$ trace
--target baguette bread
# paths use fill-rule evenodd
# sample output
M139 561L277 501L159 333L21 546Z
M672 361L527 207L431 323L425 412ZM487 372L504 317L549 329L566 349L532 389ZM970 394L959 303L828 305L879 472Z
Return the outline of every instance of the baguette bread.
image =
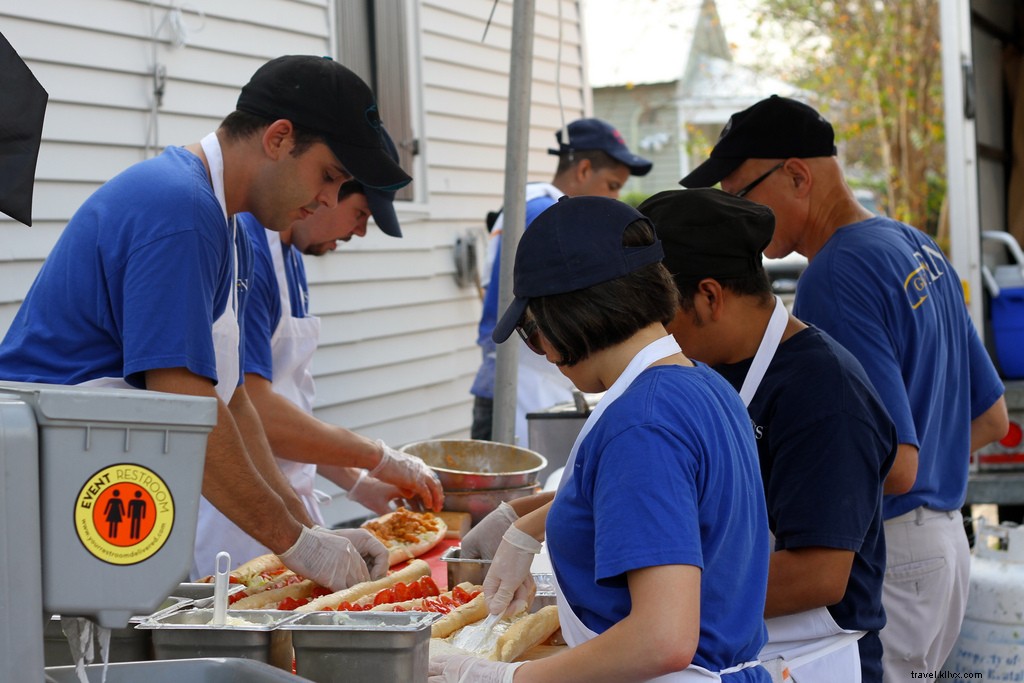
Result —
M308 598L316 587L316 583L307 579L299 582L268 590L261 591L243 598L232 604L230 609L239 610L262 609L273 609L283 600L287 598L297 599Z
M295 610L297 612L311 612L337 608L343 602L353 603L366 596L375 594L380 590L390 587L399 582L407 583L415 581L421 577L430 575L431 571L430 567L424 560L412 560L407 566L375 581L367 581L328 595L322 596Z
M557 605L549 605L534 613L528 614L515 620L505 633L499 636L493 652L489 659L504 662L513 662L529 650L550 638L560 626Z

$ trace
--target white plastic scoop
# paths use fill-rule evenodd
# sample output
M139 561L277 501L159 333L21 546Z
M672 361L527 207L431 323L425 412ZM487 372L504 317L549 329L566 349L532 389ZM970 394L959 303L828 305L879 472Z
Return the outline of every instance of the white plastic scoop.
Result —
M492 633L494 627L501 618L502 614L489 614L482 623L466 625L452 640L452 644L456 647L469 652L479 652L484 645L488 643L488 638Z
M215 571L213 615L210 625L215 626L221 626L225 625L229 583L229 571L231 563L230 553L222 551L217 554L215 562Z

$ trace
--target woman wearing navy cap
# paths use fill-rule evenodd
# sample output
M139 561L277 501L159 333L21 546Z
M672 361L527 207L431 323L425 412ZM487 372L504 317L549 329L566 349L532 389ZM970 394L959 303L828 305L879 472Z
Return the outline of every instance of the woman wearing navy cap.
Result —
M430 682L637 681L770 681L769 674L755 660L766 638L762 617L767 579L768 541L767 522L755 447L746 412L734 389L711 369L688 360L664 327L676 311L678 293L662 263L663 251L650 222L630 206L604 197L565 198L541 214L522 237L515 261L514 299L495 329L494 340L503 343L515 329L534 351L556 365L583 392L607 392L577 438L553 503L518 519L505 533L483 587L492 613L503 613L529 590L531 560L546 536L557 586L558 614L569 651L540 660L508 665L459 654L436 655L430 662Z

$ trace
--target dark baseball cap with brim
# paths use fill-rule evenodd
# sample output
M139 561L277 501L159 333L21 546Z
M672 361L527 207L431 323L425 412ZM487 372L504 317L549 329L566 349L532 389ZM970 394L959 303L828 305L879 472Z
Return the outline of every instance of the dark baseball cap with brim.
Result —
M687 188L711 187L729 175L745 161L752 158L771 159L806 158L832 156L836 154L833 127L816 110L804 103L788 98L774 95L732 115L707 159L678 183Z
M634 247L622 246L623 234L627 226L637 221L651 222L635 209L624 203L610 198L591 196L562 198L535 218L523 234L516 252L513 281L514 298L493 330L492 339L497 343L505 342L520 322L531 299L581 290L622 277L644 266L662 261L663 253L661 244L657 239L650 245Z
M631 152L617 129L607 122L596 118L584 118L572 122L566 127L568 134L564 141L562 129L555 133L560 147L548 149L549 154L561 156L575 150L583 151L596 150L602 151L628 168L631 175L640 176L646 175L652 168L652 162Z
M677 281L697 281L707 278L722 280L752 275L763 269L762 253L772 239L776 219L770 208L716 189L664 190L639 204L638 210L652 221L665 253L663 263Z
M375 222L382 232L393 237L401 238L402 234L394 204L396 194L395 190L378 189L364 186L364 190L368 206ZM384 144L388 154L394 161L398 162L399 158L397 150L390 136L385 129L381 127Z
M271 60L258 69L242 89L236 105L238 110L273 120L286 119L296 125L321 135L344 168L366 186L387 190L398 190L412 180L393 158L389 157L384 141L383 130L374 96L368 85L352 71L329 58L305 55L288 55Z

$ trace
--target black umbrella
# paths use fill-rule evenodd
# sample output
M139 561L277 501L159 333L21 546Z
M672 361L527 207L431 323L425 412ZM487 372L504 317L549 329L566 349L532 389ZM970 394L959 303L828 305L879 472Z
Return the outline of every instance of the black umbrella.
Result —
M41 140L43 121L48 95L27 66L4 36L0 33L0 211L27 225L31 226L32 200L36 164Z

